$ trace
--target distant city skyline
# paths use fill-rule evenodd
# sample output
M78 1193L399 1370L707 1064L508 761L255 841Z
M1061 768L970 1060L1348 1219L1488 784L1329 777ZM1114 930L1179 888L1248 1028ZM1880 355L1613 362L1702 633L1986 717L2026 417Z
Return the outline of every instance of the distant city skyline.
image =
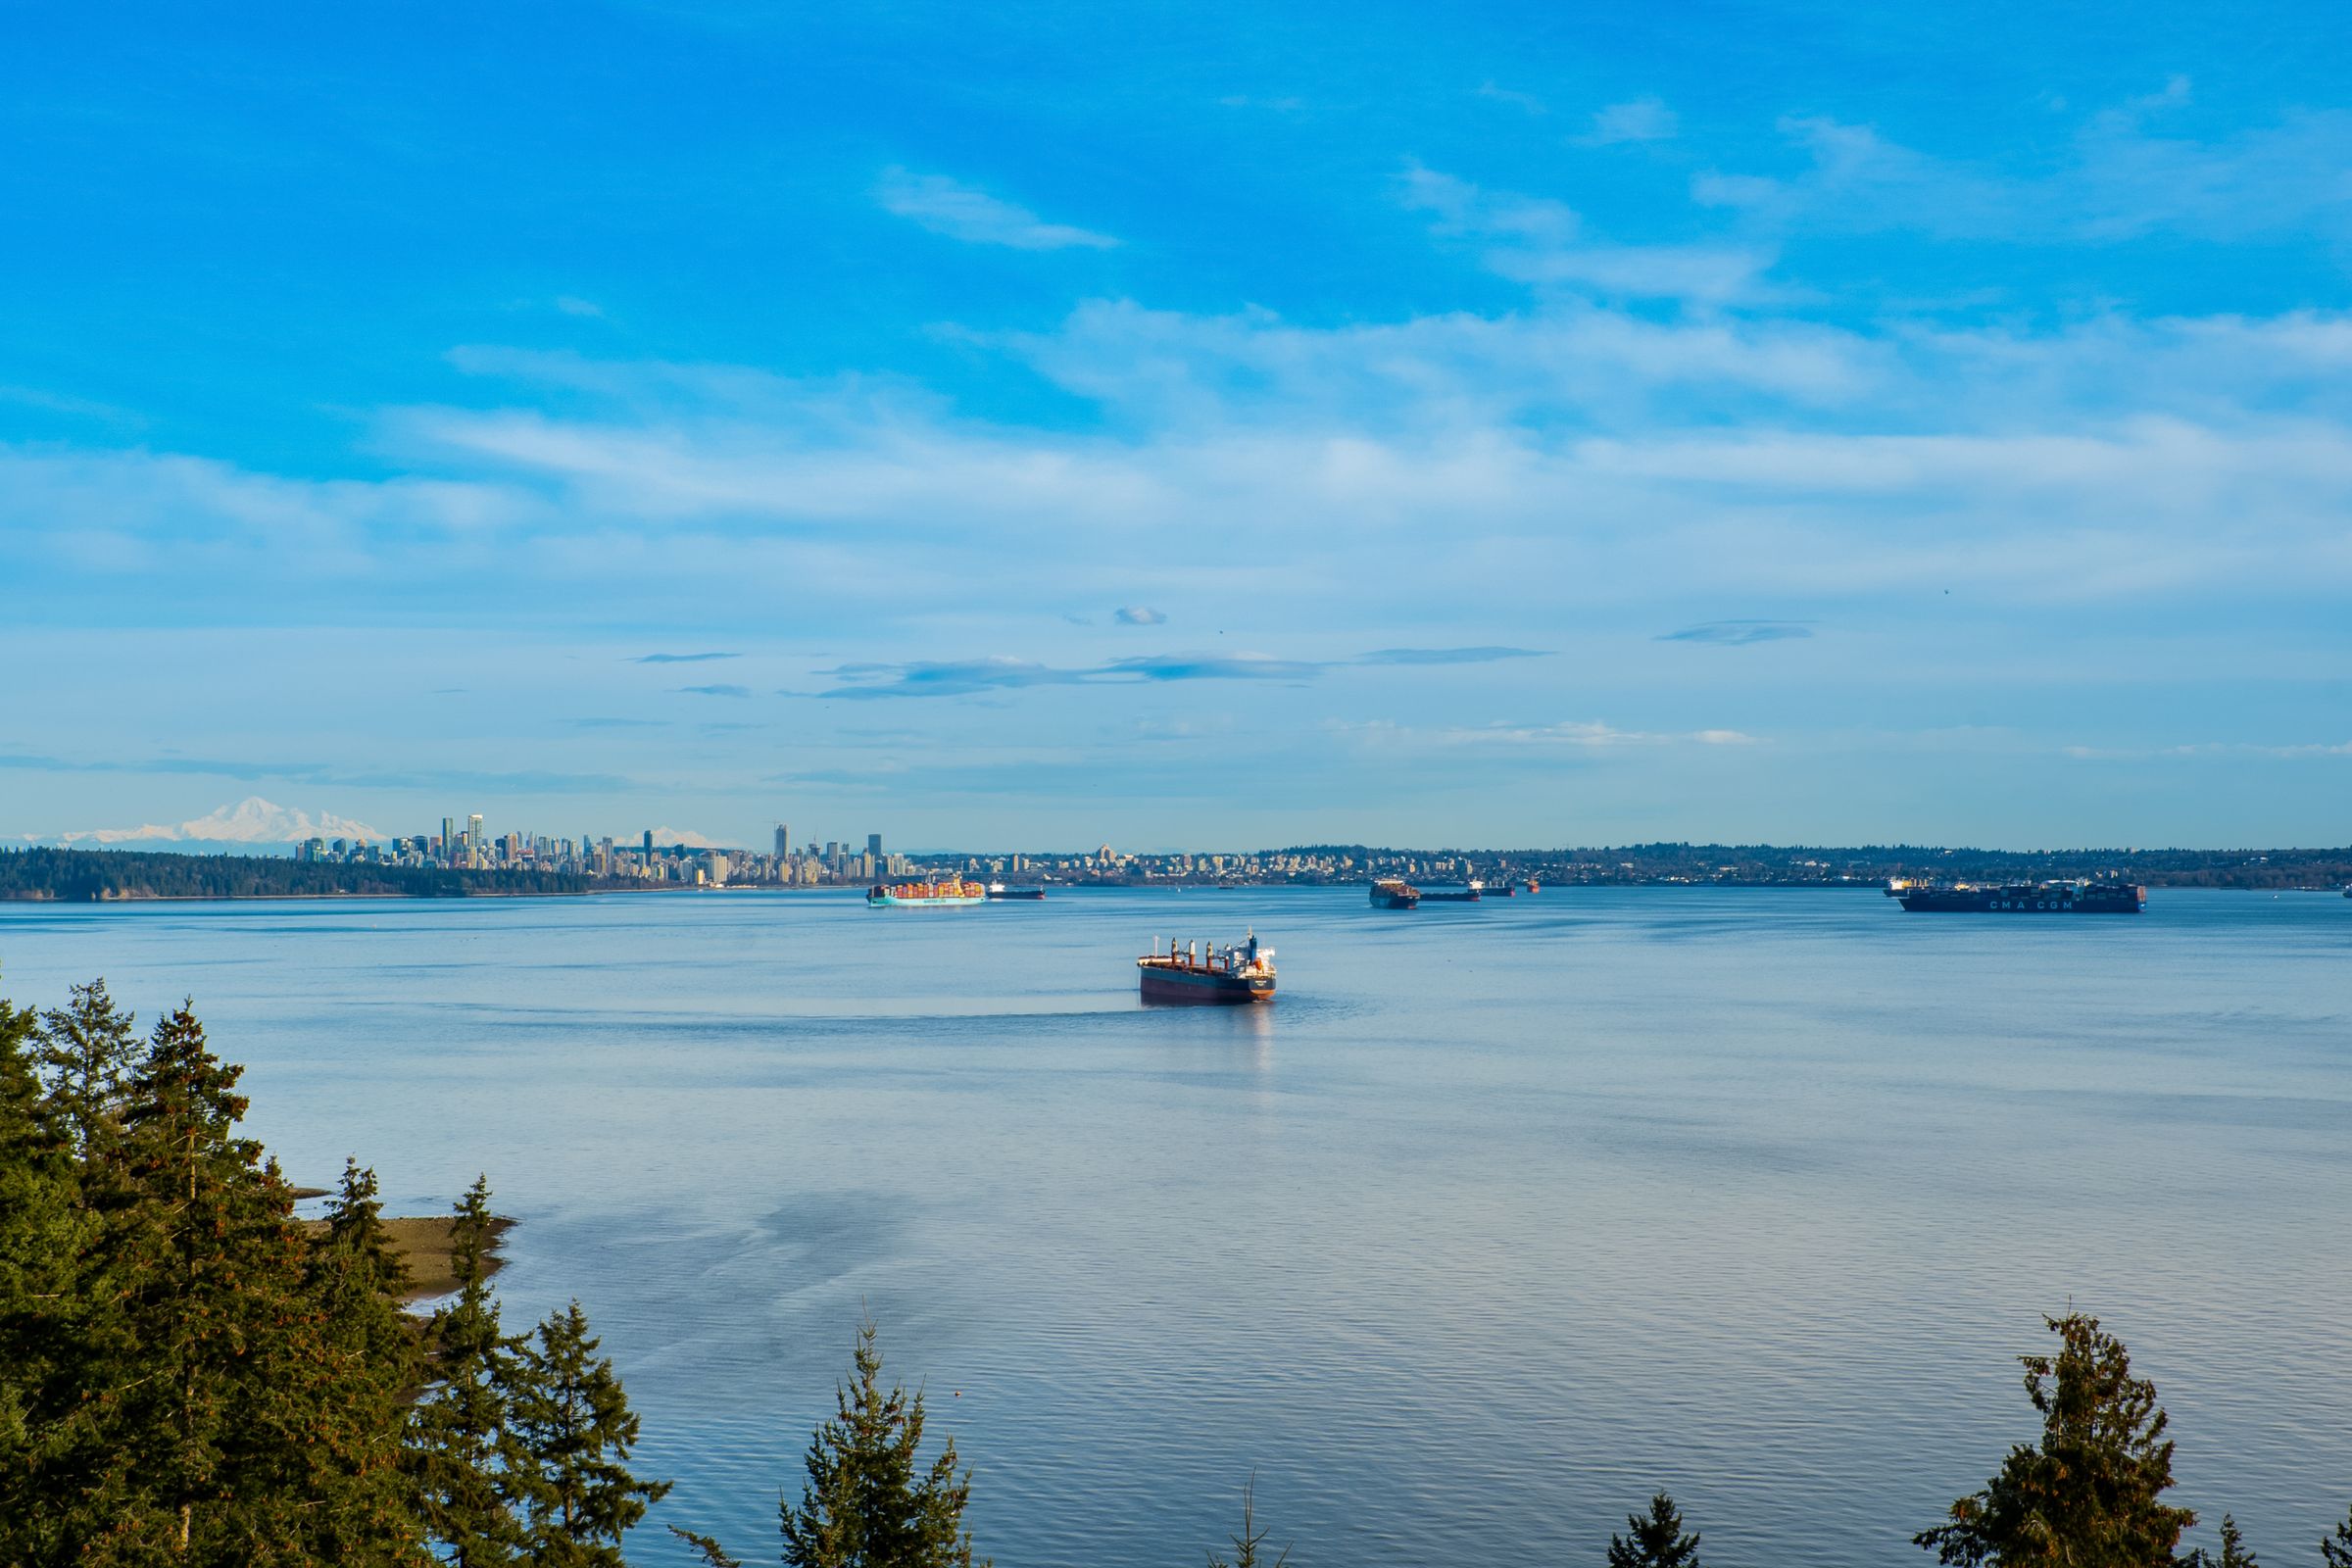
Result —
M100 30L71 11L14 19L0 118L20 155L0 169L0 575L10 584L0 837L181 831L250 796L412 833L465 805L506 823L629 823L757 849L774 825L885 823L892 845L1609 844L2327 845L2352 838L2352 35L2325 9L2144 7L2123 39L2107 6L1993 7L1961 38L1939 14L1709 5L1648 15L1619 8L1184 7L806 14L617 8L482 23L457 8L268 16L133 5Z

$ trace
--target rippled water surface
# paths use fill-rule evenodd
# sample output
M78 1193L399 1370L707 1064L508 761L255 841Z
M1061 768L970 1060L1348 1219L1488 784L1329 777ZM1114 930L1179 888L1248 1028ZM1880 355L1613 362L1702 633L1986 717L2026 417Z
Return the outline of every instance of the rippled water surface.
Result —
M754 1560L773 1560L775 1497L831 1396L861 1305L975 1471L974 1530L1004 1566L1195 1564L1233 1523L1244 1479L1300 1566L1598 1561L1613 1521L1664 1485L1728 1565L1930 1562L1906 1543L2032 1426L2011 1356L2039 1348L2041 1312L2091 1308L2125 1336L2174 1415L2182 1501L2236 1515L2268 1561L2302 1562L2352 1498L2352 900L2159 891L2142 918L1909 917L1875 894L1578 890L1392 915L1337 891L1068 894L1035 906L874 912L839 896L751 894L566 900L0 907L0 988L43 1005L97 972L144 1015L192 994L221 1054L247 1063L253 1126L299 1179L328 1182L348 1152L378 1167L395 1211L437 1209L481 1169L520 1225L501 1284L513 1325L578 1295L644 1414L646 1466L678 1481L631 1554L676 1562L654 1523L715 1530ZM1155 935L1230 939L1252 925L1279 949L1283 996L1267 1009L1144 1008L1129 960Z

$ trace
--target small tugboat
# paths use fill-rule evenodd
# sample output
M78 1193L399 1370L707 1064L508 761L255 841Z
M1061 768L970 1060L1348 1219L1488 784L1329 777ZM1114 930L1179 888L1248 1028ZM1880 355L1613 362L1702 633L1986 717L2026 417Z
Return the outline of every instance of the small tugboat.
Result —
M1137 958L1142 998L1147 1001L1185 1003L1241 1004L1272 1002L1277 990L1273 949L1261 945L1252 930L1242 945L1230 945L1202 954L1197 942L1179 950L1172 940L1163 956L1155 937L1152 954Z
M1475 880L1458 889L1440 889L1423 891L1420 895L1422 903L1475 903L1483 901L1484 883Z
M945 881L873 886L867 893L866 902L869 907L900 906L956 906L977 905L986 901L987 891L982 884L956 877Z
M1422 894L1399 878L1390 877L1377 880L1370 886L1370 901L1374 907L1395 910L1407 910L1415 908L1421 900Z
M1524 891L1530 895L1539 894L1542 890L1541 882L1533 878L1529 878L1523 883Z
M1046 897L1045 889L1041 886L1008 887L1001 882L991 882L986 889L986 898L991 902L1011 901L1040 901Z

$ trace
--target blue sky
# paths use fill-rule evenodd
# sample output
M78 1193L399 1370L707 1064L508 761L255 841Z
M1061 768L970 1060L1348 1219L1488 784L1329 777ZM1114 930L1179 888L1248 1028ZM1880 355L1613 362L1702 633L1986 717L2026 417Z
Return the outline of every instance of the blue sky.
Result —
M622 834L660 823L737 842L883 831L897 844L1220 848L1317 840L1529 845L1668 838L2130 844L2342 843L2352 810L2352 35L2321 7L1979 6L1962 24L1867 6L1276 7L788 8L706 5L364 9L9 8L0 81L0 580L6 580L0 833L41 835L189 819L248 794L406 832L477 809L498 826Z

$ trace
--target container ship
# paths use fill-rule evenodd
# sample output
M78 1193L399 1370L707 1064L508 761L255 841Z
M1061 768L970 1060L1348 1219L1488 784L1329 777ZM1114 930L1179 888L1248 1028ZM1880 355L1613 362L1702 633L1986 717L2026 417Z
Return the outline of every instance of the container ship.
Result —
M987 900L987 890L981 883L952 877L946 881L877 885L869 889L865 899L869 907L900 906L956 906L982 904Z
M1142 998L1147 1001L1220 1004L1271 1003L1277 990L1273 949L1261 946L1252 930L1244 943L1200 953L1199 944L1188 944L1180 951L1172 940L1167 953L1161 955L1155 938L1152 954L1137 958Z
M1373 906L1385 909L1411 909L1417 906L1422 897L1420 892L1400 879L1392 877L1376 880L1370 886L1370 902Z
M2084 881L1983 886L1966 883L1924 883L1898 879L1889 883L1886 895L1898 900L1905 910L1915 912L1981 912L2132 914L2145 910L2145 888L2139 885Z
M1473 881L1458 889L1446 889L1426 890L1420 893L1420 901L1428 903L1471 903L1482 902L1484 895L1484 883Z
M1041 886L1008 887L1002 882L991 882L986 889L986 898L990 901L1042 901L1046 896L1045 889Z

